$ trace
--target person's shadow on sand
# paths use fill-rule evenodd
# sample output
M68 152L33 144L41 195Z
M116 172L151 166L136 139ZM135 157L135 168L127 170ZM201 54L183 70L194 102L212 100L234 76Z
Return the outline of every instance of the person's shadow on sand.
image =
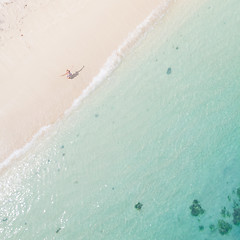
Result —
M73 79L78 76L81 71L83 70L84 66L82 68L71 75L70 79Z

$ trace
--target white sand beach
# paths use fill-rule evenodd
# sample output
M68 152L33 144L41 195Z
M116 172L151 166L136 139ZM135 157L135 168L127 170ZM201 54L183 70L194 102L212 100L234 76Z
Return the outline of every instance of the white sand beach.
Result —
M95 75L96 76L107 59L136 27L159 5L165 5L164 0L109 1L111 0L97 1L73 0L70 4L68 0L25 1L18 1L18 5L11 1L0 9L1 22L0 55L0 134L0 161L4 160L15 150L23 147L42 127L53 123L63 115L65 111L90 83ZM70 69L75 77L70 79L60 76L65 73L66 69Z
M75 99L82 95L84 90L88 89L96 76L106 77L106 71L103 67L109 58L115 54L115 63L111 62L110 68L114 67L128 50L159 17L164 15L163 22L168 21L172 27L162 24L162 42L166 41L185 20L207 0L201 1L195 0L190 2L189 0L172 1L166 0L154 0L114 1L106 0L100 1L88 0L74 0L70 2L66 0L37 0L29 2L28 0L18 0L17 2L9 1L0 5L0 121L0 163L7 159L15 157L14 150L18 152L37 135L42 132L42 128L54 123L64 115L65 111L71 107ZM60 76L65 73L68 68L73 74L73 78L68 80L66 76ZM132 40L126 43L126 39Z
M239 45L240 5L239 0L222 1L210 0L161 0L155 1L97 0L0 0L0 207L0 240L15 239L94 239L114 240L129 239L182 239L186 240L219 239L224 235L230 240L239 239L240 229L237 225L240 202L239 161L240 149L239 145L240 101ZM65 74L67 68L74 74L69 80Z

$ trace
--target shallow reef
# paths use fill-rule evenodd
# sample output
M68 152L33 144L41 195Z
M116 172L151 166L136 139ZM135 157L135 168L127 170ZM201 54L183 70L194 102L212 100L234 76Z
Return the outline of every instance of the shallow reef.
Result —
M226 208L225 206L221 211L221 212L222 217L226 218L224 217L230 217L231 215L231 214Z
M141 209L143 205L142 203L138 202L139 203L135 204L135 208L138 210L142 210Z
M240 225L240 208L235 208L233 214L233 223L236 225Z
M240 186L237 190L237 195L240 201Z
M214 224L210 224L209 227L210 231L212 232L216 231L217 228L216 227Z
M168 75L171 74L172 70L170 66L167 70L167 73Z
M202 225L200 225L199 228L200 231L203 231L204 230L204 226Z
M216 223L214 223L210 224L208 228L212 233L216 231L217 230L221 235L225 235L229 233L235 225L236 227L240 226L240 187L236 188L231 191L231 194L227 195L227 201L232 203L228 207L232 208L228 210L225 206L219 211L220 219L216 220ZM201 206L199 201L194 199L192 204L189 208L191 209L191 215L194 216L198 216L204 213L205 211ZM199 224L201 224L202 225L198 225L199 231L203 231L205 230L203 222L200 222L204 219L198 218L197 219ZM222 219L220 218L224 218L224 220Z
M238 208L239 207L239 203L235 200L233 202L233 209Z
M197 216L203 214L205 211L201 206L199 202L197 201L199 200L193 200L193 204L189 207L191 209L191 213L193 216Z
M223 235L224 235L231 231L232 227L232 225L227 222L226 222L223 220L219 220L218 223L218 229L220 234Z

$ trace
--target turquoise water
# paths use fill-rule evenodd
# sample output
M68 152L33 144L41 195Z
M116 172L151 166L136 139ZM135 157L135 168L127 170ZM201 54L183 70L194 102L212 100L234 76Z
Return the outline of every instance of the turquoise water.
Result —
M112 75L69 116L55 125L41 141L17 163L16 162L1 176L0 215L0 239L135 239L189 240L194 239L239 239L240 227L233 224L233 206L240 203L236 191L240 184L240 57L240 15L240 4L238 0L230 0L226 2L209 0L177 30L163 41L163 30L169 23L160 21L148 35L136 45ZM227 234L222 236L217 230L211 231L209 227L212 223L216 226L220 218L232 225L232 230ZM205 211L201 216L192 216L189 208L194 199L198 200ZM220 213L225 206L231 216L224 216ZM143 204L142 209L138 211L134 206L139 202ZM200 231L199 226L205 227Z

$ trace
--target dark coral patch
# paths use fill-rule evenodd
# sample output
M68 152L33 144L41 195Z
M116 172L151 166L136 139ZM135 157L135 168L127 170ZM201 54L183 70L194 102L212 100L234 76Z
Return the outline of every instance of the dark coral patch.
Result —
M142 210L141 209L143 205L142 203L138 202L139 203L135 204L135 208L138 210Z
M224 217L226 217L226 207L224 207L221 211L221 215Z
M199 200L194 200L193 203L189 208L191 209L191 213L193 216L197 216L204 213L204 209L203 209L198 201Z
M170 66L167 70L167 74L170 75L172 72L172 70Z
M203 231L204 230L204 226L200 225L199 228L200 231Z
M240 201L240 186L237 190L237 195L239 198Z
M218 223L218 229L220 234L223 235L224 235L231 231L232 227L232 225L228 223L223 220L219 220Z
M211 231L212 232L213 232L217 229L215 225L214 224L210 224L209 227L209 228Z
M225 206L221 211L222 218L223 217L227 217L225 216L229 217L232 215L230 213L226 208Z
M234 200L233 203L233 208L238 208L239 207L239 203L238 202Z
M240 208L235 208L233 214L233 223L236 225L240 225Z

